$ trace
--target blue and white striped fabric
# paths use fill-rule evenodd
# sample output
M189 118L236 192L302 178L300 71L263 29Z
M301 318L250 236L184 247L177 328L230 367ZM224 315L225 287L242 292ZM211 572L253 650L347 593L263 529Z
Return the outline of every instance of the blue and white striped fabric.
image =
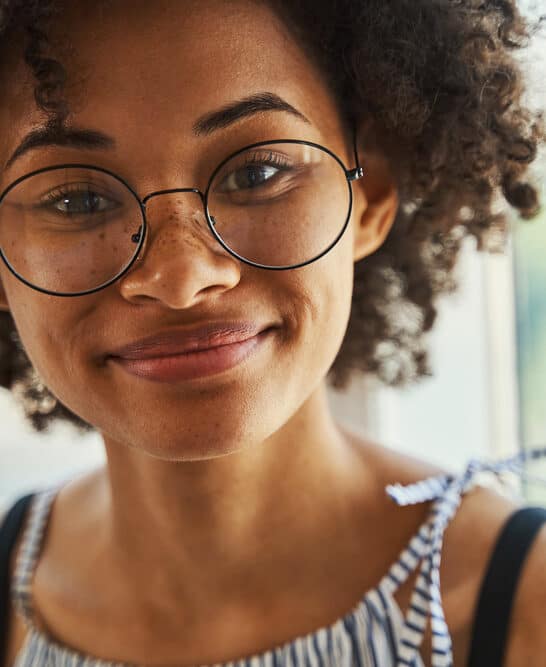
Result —
M208 667L424 667L419 650L430 617L432 634L432 667L449 667L453 665L451 637L445 621L441 598L439 572L444 531L460 505L462 497L475 483L477 473L489 472L499 475L507 471L545 483L543 479L530 477L523 468L524 461L546 457L546 448L537 448L502 461L490 462L471 460L462 475L449 474L429 478L407 486L397 484L386 486L386 493L400 506L432 501L429 515L376 587L368 591L353 610L332 624L261 653ZM37 627L32 604L31 583L52 502L61 485L37 493L33 501L18 555L11 590L14 604L24 619L29 631L13 667L128 667L128 663L108 661L84 654L58 643ZM407 612L404 616L393 595L417 568L418 574Z

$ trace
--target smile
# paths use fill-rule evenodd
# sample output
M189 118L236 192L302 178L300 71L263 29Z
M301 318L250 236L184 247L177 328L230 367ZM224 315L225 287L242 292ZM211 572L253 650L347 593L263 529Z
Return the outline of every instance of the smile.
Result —
M266 339L272 335L274 329L270 328L250 338L237 342L184 353L138 359L129 359L112 356L107 359L114 363L131 375L158 382L170 383L210 376L226 371L239 365L252 356L261 348Z

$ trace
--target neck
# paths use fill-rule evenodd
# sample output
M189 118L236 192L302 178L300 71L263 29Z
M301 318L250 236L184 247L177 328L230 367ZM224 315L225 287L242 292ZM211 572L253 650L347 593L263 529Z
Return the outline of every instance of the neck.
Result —
M104 437L108 463L104 480L105 509L109 517L109 549L122 571L133 581L148 580L153 571L155 593L158 586L172 597L195 600L212 599L224 600L238 590L248 590L249 586L264 586L264 563L275 563L275 569L294 568L288 553L307 553L321 542L328 542L346 519L351 497L363 492L362 462L350 438L335 424L329 409L325 387L321 385L284 426L264 441L241 443L240 449L227 455L205 460L164 461ZM271 576L269 585L276 585Z

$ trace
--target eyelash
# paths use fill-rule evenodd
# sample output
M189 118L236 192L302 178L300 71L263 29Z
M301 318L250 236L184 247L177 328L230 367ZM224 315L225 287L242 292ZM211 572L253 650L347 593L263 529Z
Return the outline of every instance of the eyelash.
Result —
M258 164L263 165L276 166L280 168L289 168L289 163L284 157L279 154L275 154L270 151L268 157L256 157L260 155L258 152L251 156L248 156L244 163L245 165L252 164ZM265 154L262 152L262 156Z
M74 194L80 194L86 191L80 186L62 186L58 188L47 194L44 200L45 203L55 203L60 199L69 195ZM90 191L88 187L87 191Z

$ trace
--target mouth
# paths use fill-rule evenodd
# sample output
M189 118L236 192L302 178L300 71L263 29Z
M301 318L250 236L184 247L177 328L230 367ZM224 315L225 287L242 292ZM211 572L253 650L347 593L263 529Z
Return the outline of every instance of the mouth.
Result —
M164 382L169 383L192 380L219 374L239 366L252 357L256 356L270 338L271 339L277 327L272 326L242 339L229 342L217 342L203 348L203 341L198 349L194 349L182 351L163 348L159 345L153 350L140 351L140 355L133 352L132 357L109 355L106 360L114 364L130 375L156 382Z

